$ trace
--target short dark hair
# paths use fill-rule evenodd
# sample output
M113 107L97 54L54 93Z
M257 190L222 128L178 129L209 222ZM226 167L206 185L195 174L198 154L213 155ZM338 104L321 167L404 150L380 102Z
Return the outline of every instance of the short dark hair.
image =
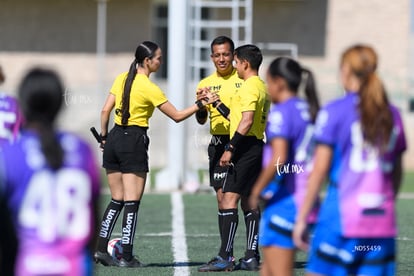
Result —
M250 66L253 70L259 70L259 68L262 62L263 58L262 54L260 50L257 46L251 44L247 44L239 47L235 49L234 54L240 60L249 62Z
M217 36L211 43L211 53L213 53L213 46L218 45L224 44L228 43L230 45L230 49L231 53L233 53L235 48L233 40L226 36Z

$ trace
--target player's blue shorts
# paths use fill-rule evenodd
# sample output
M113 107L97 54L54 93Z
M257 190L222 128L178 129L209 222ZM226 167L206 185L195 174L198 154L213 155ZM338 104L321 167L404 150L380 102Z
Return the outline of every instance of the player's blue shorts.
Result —
M337 235L331 231L327 230L325 226L317 225L310 249L307 272L328 275L391 275L395 275L395 260L396 244L394 238L347 238Z
M289 211L284 208L281 208L280 204L276 203L265 208L262 214L259 229L259 245L263 247L271 246L275 246L288 249L294 249L295 247L292 238L292 233L294 224L293 220L296 212L292 202L292 207Z

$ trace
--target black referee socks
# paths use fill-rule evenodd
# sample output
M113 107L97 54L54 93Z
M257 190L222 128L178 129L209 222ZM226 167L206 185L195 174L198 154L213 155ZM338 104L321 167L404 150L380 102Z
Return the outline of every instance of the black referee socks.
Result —
M220 240L224 239L223 238L223 220L224 216L223 214L223 210L219 209L218 212L218 225L220 237ZM233 255L233 250L231 250L230 254Z
M221 214L222 210L219 209L218 212L218 225L219 229L220 239L222 238L222 231L223 219L223 215Z
M244 218L246 226L246 239L247 237L246 246L245 259L249 259L255 257L259 254L258 245L258 235L260 216L260 211L258 210L251 210L249 211L244 213Z
M227 260L232 256L233 249L234 239L238 225L238 209L222 209L218 211L222 217L222 222L221 245L219 253L221 257Z
M122 225L122 247L123 251L122 256L126 261L130 261L134 255L132 253L133 249L133 242L135 234L136 226L137 222L138 212L140 201L125 201L124 213Z
M103 252L107 252L107 248L108 242L116 222L121 211L124 205L124 201L120 201L112 199L111 200L106 209L102 220L101 227L98 240L98 251Z

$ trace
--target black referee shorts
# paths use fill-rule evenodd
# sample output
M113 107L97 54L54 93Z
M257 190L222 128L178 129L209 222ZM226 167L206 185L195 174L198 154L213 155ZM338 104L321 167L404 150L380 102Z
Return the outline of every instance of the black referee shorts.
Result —
M223 182L223 192L230 192L237 193L244 196L249 196L252 188L260 173L262 168L262 153L264 144L262 140L258 140L255 136L246 136L240 143L233 154L232 161L233 165L228 167L226 178Z
M136 126L123 126L115 125L109 133L104 147L103 158L103 167L108 170L112 170L126 173L147 172L149 171L148 160L148 155L149 139L146 133L147 128Z
M221 167L219 162L221 157L224 152L224 147L229 141L229 135L213 135L210 142L208 148L209 166L210 186L217 188L222 186L223 180L225 179L227 171L227 167Z

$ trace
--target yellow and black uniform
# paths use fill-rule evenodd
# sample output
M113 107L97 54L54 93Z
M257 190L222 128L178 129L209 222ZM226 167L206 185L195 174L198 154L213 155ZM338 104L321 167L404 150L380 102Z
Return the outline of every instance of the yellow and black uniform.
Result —
M231 97L230 106L230 136L232 138L237 129L242 117L242 112L250 111L254 111L254 120L252 125L246 136L254 136L261 141L264 137L264 133L266 121L267 113L269 109L270 101L269 101L264 82L257 76L252 76L243 83L243 87L239 90Z
M243 80L239 78L235 69L229 75L225 76L221 76L216 72L205 78L200 81L197 88L209 87L212 93L217 93L220 97L220 101L228 106L231 98L236 91L241 87ZM209 112L210 116L210 133L213 135L229 135L229 129L230 125L228 120L219 113L216 108L215 108L210 105L205 106Z
M254 111L254 118L253 123L248 132L238 144L235 149L232 159L233 167L230 167L226 182L223 187L223 192L233 192L248 196L261 170L261 165L264 133L267 115L270 105L270 103L264 82L258 76L254 76L247 79L236 93L231 97L230 104L230 138L232 138L238 127L242 117L243 112Z
M209 165L210 185L214 187L221 187L223 178L225 178L227 169L220 166L219 161L224 151L224 147L229 141L230 122L220 114L217 109L208 104L206 107L209 112L211 140L208 147ZM197 88L209 87L211 92L216 93L220 96L220 101L228 106L230 102L230 99L241 86L243 80L239 78L235 69L227 76L221 76L216 72L205 78L200 81Z
M168 101L168 99L159 87L154 83L144 74L137 74L131 87L130 106L129 110L130 114L127 125L132 126L133 125L143 127L149 127L148 120L152 115L155 108L156 107ZM122 96L125 82L128 72L126 72L119 75L115 80L110 91L110 93L114 95L116 100L115 107L115 115L114 120L116 125L122 125L121 121L122 117L121 109L122 103Z
M115 97L115 114L114 119L115 125L108 135L105 146L103 156L103 167L109 170L119 171L123 173L140 172L149 172L148 161L148 153L149 139L146 132L149 125L148 121L156 107L168 101L168 99L159 87L155 84L144 74L137 74L132 84L130 95L130 105L129 110L130 116L126 125L121 125L122 114L121 110L122 102L122 98L125 82L128 72L119 75L115 80L110 91Z

